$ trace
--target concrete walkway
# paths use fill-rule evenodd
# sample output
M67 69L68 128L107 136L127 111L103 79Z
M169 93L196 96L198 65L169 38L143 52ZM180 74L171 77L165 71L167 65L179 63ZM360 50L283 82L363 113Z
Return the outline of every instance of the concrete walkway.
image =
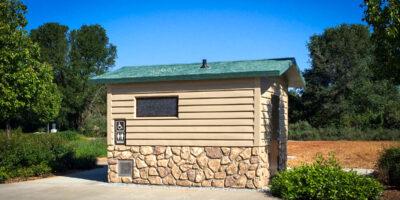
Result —
M0 199L9 200L22 200L26 199L33 200L45 200L52 199L56 200L67 199L81 199L86 200L90 199L103 200L128 200L126 199L143 200L161 199L170 200L230 200L241 199L252 200L269 199L271 200L276 198L271 197L264 192L260 191L241 189L226 189L204 188L189 188L169 186L155 186L128 184L111 184L105 182L106 167L102 167L93 170L85 171L63 176L59 176L36 180L9 184L0 184Z

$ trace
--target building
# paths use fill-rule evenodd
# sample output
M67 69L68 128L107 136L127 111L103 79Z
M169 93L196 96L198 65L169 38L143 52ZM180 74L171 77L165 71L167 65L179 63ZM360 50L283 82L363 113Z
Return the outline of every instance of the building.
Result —
M240 188L261 188L267 185L270 177L279 170L286 168L286 154L288 123L288 87L304 87L304 82L294 58L218 62L186 64L126 67L92 78L93 82L107 84L107 108L108 178L109 182L118 182L144 184L155 184L191 186L235 187Z

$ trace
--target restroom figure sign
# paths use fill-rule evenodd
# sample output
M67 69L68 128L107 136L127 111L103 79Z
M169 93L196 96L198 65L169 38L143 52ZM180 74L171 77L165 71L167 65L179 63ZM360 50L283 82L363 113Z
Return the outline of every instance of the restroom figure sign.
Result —
M119 120L115 120L115 125L114 123L115 131L115 144L119 145L123 144L122 145L126 144L126 121L121 119L117 119Z

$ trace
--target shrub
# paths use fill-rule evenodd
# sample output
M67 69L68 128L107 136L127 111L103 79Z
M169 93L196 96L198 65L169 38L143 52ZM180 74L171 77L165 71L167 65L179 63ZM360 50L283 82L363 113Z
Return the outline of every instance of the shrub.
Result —
M9 139L3 135L0 136L0 160L0 173L3 181L8 178L19 177L37 176L52 172L62 171L68 168L73 154L73 150L66 146L66 141L54 134L29 135L25 134L13 133Z
M347 172L343 171L332 155L327 159L322 158L322 156L318 156L315 162L310 165L306 165L296 168L278 173L271 181L271 193L275 196L285 199L298 199L321 200L330 199L335 200L348 199L346 200L357 199L379 199L383 189L379 182L369 177L358 175L354 172Z
M96 163L96 157L106 155L106 142L105 138L99 139L88 139L75 132L63 132L55 134L31 134L13 133L9 139L5 134L0 134L0 182L3 182L8 179L16 177L24 178L24 177L45 175L45 174L63 171L74 168L79 169L87 169L95 167Z
M79 139L80 138L80 134L78 132L72 131L60 131L62 132L57 132L58 135L64 139L68 141L75 141Z
M96 163L97 157L104 156L106 156L107 151L106 150L106 142L105 138L92 139L82 138L82 139L74 141L70 143L71 146L74 150L74 160L72 164L73 168L80 169L87 169L95 167Z
M385 149L383 153L381 155L378 161L378 171L380 179L385 183L394 186L400 186L400 147L393 147L391 148Z

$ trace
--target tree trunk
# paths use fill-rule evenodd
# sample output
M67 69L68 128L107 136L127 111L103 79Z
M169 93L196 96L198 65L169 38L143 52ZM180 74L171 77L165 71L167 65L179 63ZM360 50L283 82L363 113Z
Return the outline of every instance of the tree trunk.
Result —
M6 123L6 134L9 139L11 136L11 128L10 121L7 120Z

